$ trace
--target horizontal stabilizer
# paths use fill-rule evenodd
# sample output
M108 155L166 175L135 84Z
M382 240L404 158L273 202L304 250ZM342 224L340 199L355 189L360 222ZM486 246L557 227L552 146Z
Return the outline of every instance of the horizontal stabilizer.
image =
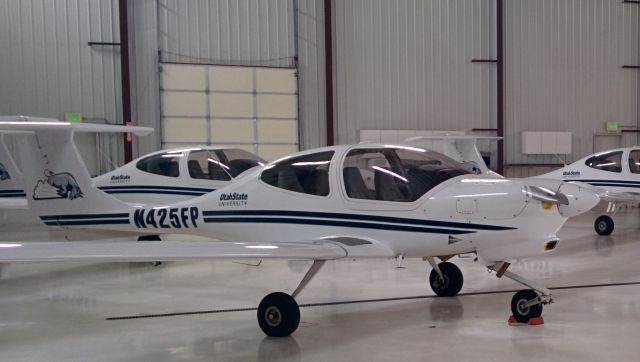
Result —
M153 128L147 127L102 124L80 123L76 123L62 122L55 119L34 117L16 116L4 116L0 118L0 132L23 133L31 133L36 131L40 131L69 129L74 132L91 133L125 133L129 132L139 136L145 136L153 132Z

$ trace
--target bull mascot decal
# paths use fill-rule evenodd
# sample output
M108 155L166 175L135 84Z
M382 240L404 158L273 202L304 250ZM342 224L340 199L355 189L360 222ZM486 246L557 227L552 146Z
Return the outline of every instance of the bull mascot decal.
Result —
M3 164L1 162L0 164L0 181L2 181L7 180L11 178L10 175Z
M35 200L42 200L64 198L69 200L73 200L84 196L74 176L67 172L56 173L46 170L44 179L38 181L34 189L33 198Z

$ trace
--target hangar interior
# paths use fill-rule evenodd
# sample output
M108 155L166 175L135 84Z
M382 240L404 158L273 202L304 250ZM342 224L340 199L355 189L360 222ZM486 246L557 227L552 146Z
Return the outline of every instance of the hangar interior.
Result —
M138 157L166 148L220 146L243 149L270 161L292 153L330 145L403 142L408 137L443 134L504 138L477 142L489 168L507 177L523 178L544 174L599 151L638 145L640 125L640 2L632 0L346 0L60 0L0 0L0 115L23 115L99 124L128 124L155 128L151 135L129 139L118 134L78 134L74 138L91 176L103 175ZM221 261L173 262L155 266L148 263L5 264L0 279L0 360L208 360L374 360L432 358L479 359L634 360L639 350L633 339L638 315L637 203L619 212L614 235L594 235L592 222L609 204L571 220L558 232L561 241L555 254L514 264L514 268L556 289L558 300L545 311L545 325L508 327L507 293L518 289L517 283L489 277L471 258L455 258L467 281L459 297L437 299L427 285L428 263L412 260L401 270L394 261L330 262L300 297L304 313L299 332L285 339L266 338L254 325L255 306L263 294L274 288L293 289L308 267L308 262L267 261L261 265ZM3 219L3 240L46 235L27 229L12 230ZM14 153L20 141L7 140ZM436 140L427 147L443 148Z

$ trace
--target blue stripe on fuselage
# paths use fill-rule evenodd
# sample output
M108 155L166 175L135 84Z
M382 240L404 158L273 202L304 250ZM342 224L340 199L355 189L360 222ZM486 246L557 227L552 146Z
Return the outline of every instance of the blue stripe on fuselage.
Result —
M260 216L310 218L316 218L324 220L329 219L366 221L392 223L409 225L430 226L483 230L512 230L516 228L510 227L470 223L405 218L371 215L341 213L323 212L294 211L268 210L241 210L219 211L204 211L203 214L205 221L212 220L212 217L231 216Z

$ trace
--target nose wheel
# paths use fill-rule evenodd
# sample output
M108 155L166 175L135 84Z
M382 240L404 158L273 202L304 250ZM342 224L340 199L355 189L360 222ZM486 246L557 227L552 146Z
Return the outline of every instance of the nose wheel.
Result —
M511 308L512 314L515 320L521 323L528 323L530 319L541 317L543 309L542 302L539 295L533 290L527 289L516 292L511 301Z
M434 266L430 273L429 278L430 286L436 295L441 296L454 296L458 294L462 287L463 283L463 276L461 271L456 265L449 262L442 262Z

